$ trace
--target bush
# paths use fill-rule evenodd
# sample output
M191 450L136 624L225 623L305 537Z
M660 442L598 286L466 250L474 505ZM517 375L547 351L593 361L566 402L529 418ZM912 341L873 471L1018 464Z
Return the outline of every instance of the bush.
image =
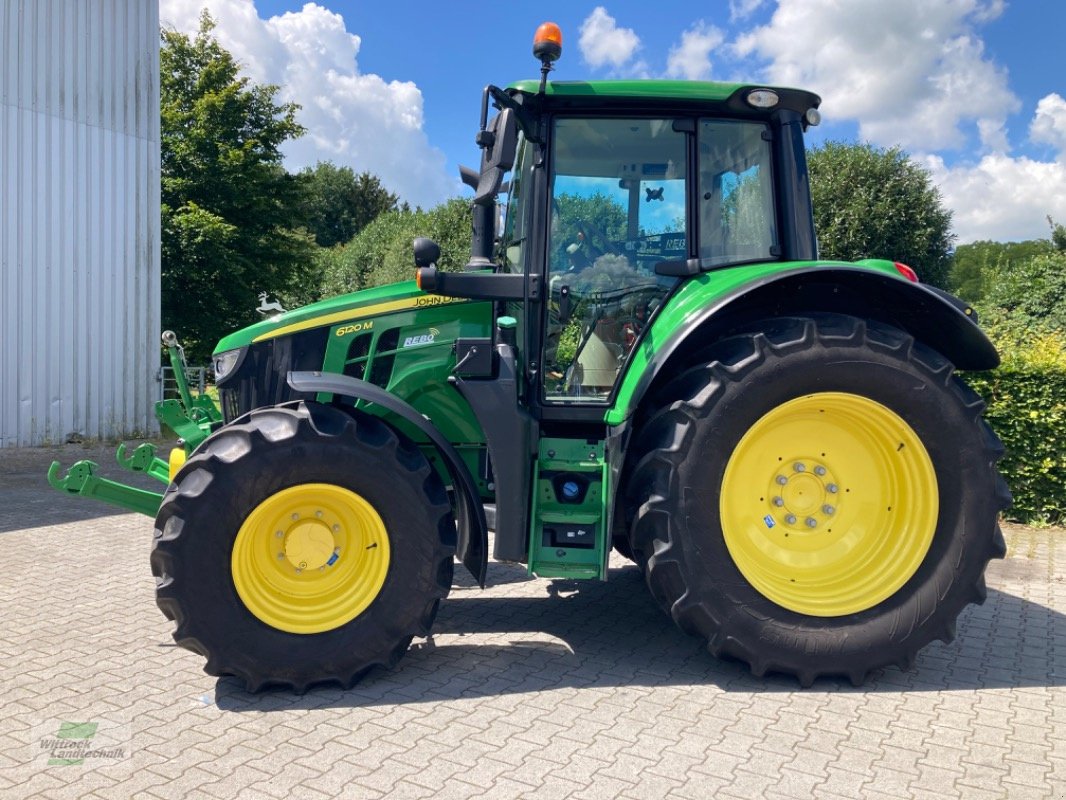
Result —
M1008 516L1025 522L1060 523L1066 520L1066 411L1066 335L1061 331L1034 332L1019 319L993 314L985 326L1003 356L1003 364L993 372L968 374L965 379L989 402L984 416L1006 445L1006 455L999 465L1013 493L1014 505Z
M951 211L946 208L929 172L899 148L883 150L868 144L852 144L832 141L807 152L815 226L821 258L852 261L864 258L882 258L903 262L915 268L924 282L940 287L947 285L951 246L954 236L951 232Z
M1053 251L1035 255L1028 259L1007 264L995 273L983 304L1007 313L1031 330L1053 330L1066 331L1066 252Z
M320 296L327 297L394 282L413 279L415 267L412 246L413 239L422 236L434 239L441 247L442 255L438 267L447 271L459 270L466 264L470 254L471 219L468 201L452 199L428 211L394 210L381 214L346 245L332 249L324 260Z

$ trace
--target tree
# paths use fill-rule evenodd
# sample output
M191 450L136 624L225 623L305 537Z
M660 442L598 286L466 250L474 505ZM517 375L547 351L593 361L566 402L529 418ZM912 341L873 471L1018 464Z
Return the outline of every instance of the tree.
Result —
M220 336L259 319L255 310L258 292L281 293L293 287L314 249L309 236L296 229L302 185L281 167L280 145L304 132L295 119L296 104L276 104L277 86L253 84L240 75L238 62L212 38L213 21L205 11L195 38L170 30L161 31L160 70L161 115L162 313L164 326L178 331L192 360L205 360Z
M815 223L822 258L850 261L865 258L884 258L905 263L915 268L923 281L942 288L947 285L954 236L950 231L952 213L944 207L939 193L926 170L914 162L898 147L884 150L866 144L828 143L807 153Z
M1052 217L1048 214L1047 219L1052 232L1051 239L1051 243L1054 249L1061 252L1066 251L1066 226L1055 222Z
M412 242L415 237L423 236L434 239L441 247L441 257L437 267L445 271L461 270L470 258L471 215L469 202L461 199L452 199L428 211L404 207L381 214L346 245L331 249L323 260L323 276L320 295L329 296L414 278L415 270Z
M307 190L303 216L318 245L326 247L347 243L381 213L396 208L398 197L386 189L377 177L366 171L356 175L350 167L338 167L332 163L319 161L313 168L309 167L298 173Z

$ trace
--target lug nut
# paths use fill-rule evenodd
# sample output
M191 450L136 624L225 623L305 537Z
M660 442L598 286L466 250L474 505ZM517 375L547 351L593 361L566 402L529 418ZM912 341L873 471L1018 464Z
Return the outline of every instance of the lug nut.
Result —
M277 554L277 558L280 560L285 558L285 557L284 553L280 552Z
M812 528L817 527L817 520L812 517L808 517L805 521L807 527Z
M781 507L785 504L783 498L779 496L775 496L772 500L773 505L777 507Z
M324 513L320 510L316 510L315 514L316 518L322 518L323 514Z
M340 531L340 525L335 523L332 527L332 531L336 533Z
M784 485L787 484L787 479L784 475L779 475L776 479L776 483L780 485Z
M275 533L275 537L280 538L284 536L283 531L279 530L278 529Z
M822 507L823 512L827 515L831 515L835 513L835 507L831 505L827 504Z
M824 476L826 473L826 469L822 466L818 465L814 469L815 474L819 476Z
M831 483L826 486L826 490L830 493L833 494L837 493L838 489L837 485Z
M805 465L801 462L798 462L793 465L793 468L796 472L801 473L805 471L806 469Z
M297 520L299 519L299 515L298 513L294 513L291 515L291 519L293 520Z
M790 525L795 524L797 519L794 515L790 514L785 517L786 523Z

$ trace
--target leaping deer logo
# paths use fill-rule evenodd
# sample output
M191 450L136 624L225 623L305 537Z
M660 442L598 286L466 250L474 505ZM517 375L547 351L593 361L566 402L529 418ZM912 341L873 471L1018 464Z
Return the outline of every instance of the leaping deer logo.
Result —
M260 292L258 295L260 303L256 310L262 314L267 314L272 312L283 313L285 310L278 301L267 302L268 292Z

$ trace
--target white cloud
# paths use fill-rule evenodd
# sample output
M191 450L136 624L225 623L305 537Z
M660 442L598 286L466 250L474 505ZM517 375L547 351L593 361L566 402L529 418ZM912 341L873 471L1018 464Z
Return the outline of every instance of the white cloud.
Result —
M618 27L615 18L609 15L604 6L597 6L582 24L579 42L579 47L586 63L593 68L610 67L619 69L629 61L640 47L640 39L633 29Z
M1035 142L1050 144L1057 148L1060 153L1066 152L1066 99L1056 93L1052 93L1041 99L1037 106L1036 113L1030 127L1030 138Z
M954 211L954 228L960 244L980 240L1001 241L1046 238L1048 233L1046 219L1049 214L1057 220L1066 219L1066 157L1061 151L1054 161L1039 161L1024 157L1013 158L998 152L985 156L975 165L947 166L940 156L926 156L925 163L941 191L945 205Z
M445 155L431 145L423 129L423 97L418 87L410 81L386 81L377 75L361 73L356 62L362 39L346 30L343 17L315 3L307 2L302 9L265 20L259 17L254 0L160 0L160 23L190 34L196 31L201 9L206 6L216 23L215 36L241 63L252 81L281 85L280 100L298 102L302 107L297 119L308 131L305 136L284 146L287 166L294 171L322 159L378 175L385 186L412 204L430 206L459 191L458 183L445 174Z
M1045 96L1038 104L1029 130L1032 140L1051 144L1055 149L1054 159L1041 161L1026 157L1011 157L1003 153L985 155L977 164L959 164L948 167L940 156L925 156L925 163L941 190L945 205L954 211L954 228L961 244L982 239L995 241L1047 238L1046 216L1050 215L1057 220L1066 219L1066 100L1056 93Z
M977 22L985 22L993 20L999 17L1005 10L1007 6L1006 0L986 0L986 3L978 3L974 11L974 17Z
M730 0L729 6L730 10L730 20L734 22L747 18L765 4L766 0Z
M823 112L829 117L857 119L862 137L883 145L899 144L909 149L927 151L964 146L964 125L972 123L986 152L1006 149L1005 119L1019 108L1019 101L1007 86L1007 72L985 56L983 43L975 31L975 26L1003 13L1003 0L898 0L890 4L879 0L781 0L769 23L737 39L735 50L741 56L755 55L768 61L767 72L771 82L808 87L824 96Z
M667 62L667 75L692 80L708 80L711 76L712 68L710 53L724 41L724 34L720 29L706 24L702 20L683 33L680 42L670 49Z

